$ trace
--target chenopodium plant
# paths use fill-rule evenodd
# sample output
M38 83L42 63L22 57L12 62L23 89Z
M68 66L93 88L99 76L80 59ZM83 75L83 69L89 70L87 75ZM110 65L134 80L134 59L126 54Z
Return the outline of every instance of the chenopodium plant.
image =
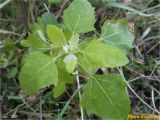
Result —
M49 86L53 86L53 96L56 98L65 92L66 84L73 84L73 79L76 74L86 76L86 80L87 84L83 88L83 92L80 100L80 104L82 108L86 110L87 114L94 114L103 119L112 120L110 119L126 120L130 110L130 102L129 97L126 90L126 85L123 79L120 74L111 74L111 73L99 75L95 74L95 70L102 67L111 68L123 66L129 62L127 58L127 53L130 48L132 48L132 44L134 37L128 30L127 25L127 21L123 20L106 20L102 27L101 32L99 36L94 35L89 37L86 36L89 34L83 34L88 32L95 31L94 25L96 20L95 18L94 9L91 5L87 0L74 0L67 9L63 12L63 24L58 24L54 16L50 13L45 13L42 15L42 19L39 19L37 24L35 24L36 28L32 33L27 39L22 41L22 45L29 48L29 53L25 55L23 60L22 67L19 77L20 85L24 93L28 95L32 95L36 93L40 90Z

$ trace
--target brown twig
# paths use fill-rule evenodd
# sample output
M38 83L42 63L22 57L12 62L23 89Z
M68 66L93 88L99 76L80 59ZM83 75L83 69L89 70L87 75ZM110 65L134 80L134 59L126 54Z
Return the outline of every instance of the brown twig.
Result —
M13 32L6 30L1 30L0 28L0 33L5 34L9 34L19 36L21 36L21 34Z
M61 6L60 9L57 14L56 17L58 19L62 13L66 5L69 1L70 0L65 0Z
M136 46L139 46L143 44L144 42L157 39L158 41L160 38L160 36L153 36L149 37L139 42L140 43ZM137 41L139 41L138 39Z
M39 117L39 113L32 112L24 111L18 111L18 113L31 116L38 117ZM50 119L48 118L53 119L55 118L53 117L49 114L43 114L45 113L42 114L44 118L47 118Z

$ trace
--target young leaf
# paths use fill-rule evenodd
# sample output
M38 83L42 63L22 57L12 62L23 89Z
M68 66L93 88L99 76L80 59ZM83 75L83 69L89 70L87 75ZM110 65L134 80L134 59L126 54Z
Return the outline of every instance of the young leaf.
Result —
M69 41L72 36L72 32L70 30L63 26L63 29L66 40Z
M64 61L66 68L67 72L72 73L74 70L76 66L77 62L77 57L76 56L72 54L68 54L64 59Z
M87 0L74 0L69 7L65 10L63 15L64 23L73 33L84 33L89 32L94 30L95 17L94 13L94 9L91 5Z
M55 46L56 47L61 47L65 44L66 40L65 35L64 37L63 31L59 28L53 25L48 25L47 28L47 34L51 41Z
M70 48L71 46L71 51L73 51L77 49L78 49L79 38L79 34L76 34L72 36L69 42Z
M121 49L127 52L129 49L133 47L132 45L134 38L134 37L128 30L128 28L127 21L123 20L118 20L120 21L106 21L103 26L102 29L102 31L101 36L104 41L109 44L116 46Z
M46 29L47 25L50 25L48 24L52 25L59 26L57 22L56 17L51 13L47 12L43 14L42 17L42 30L45 35L46 33Z
M89 64L87 65L93 68L104 67L108 67L112 68L115 67L122 66L128 63L128 60L125 53L119 49L108 44L103 43L99 40L91 40L93 41L89 42L85 48L81 50L79 54L82 56L83 56L83 60L80 61L85 61L85 63Z
M41 89L51 85L52 84L54 84L56 87L58 80L58 73L56 65L53 59L53 58L50 57L46 55L39 52L34 52L27 55L24 60L24 66L23 66L19 76L20 85L22 89L25 93L29 95L33 94L37 92Z
M22 40L21 43L22 46L31 48L32 50L36 50L39 51L37 50L42 51L48 50L46 49L48 48L46 42L40 38L39 34L36 32L34 33L25 40Z
M103 119L108 120L126 120L130 110L130 101L127 94L126 89L125 83L123 81L122 77L118 74L112 74L108 75L100 75L95 77L95 79L90 79L85 87L84 91L82 95L81 104L82 107L85 108L88 114L95 114Z

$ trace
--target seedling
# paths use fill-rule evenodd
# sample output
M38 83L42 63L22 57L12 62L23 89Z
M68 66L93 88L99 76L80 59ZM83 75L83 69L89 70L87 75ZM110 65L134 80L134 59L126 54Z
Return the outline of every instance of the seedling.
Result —
M87 0L74 0L67 9L63 12L63 23L59 24L51 13L44 13L41 20L34 26L37 26L32 33L27 39L22 41L22 45L29 48L29 53L24 57L23 62L23 66L20 73L19 77L20 85L23 91L27 95L32 95L36 93L40 90L49 86L54 85L53 90L53 95L55 98L58 97L65 92L65 84L72 84L73 78L72 76L77 76L77 80L78 88L80 89L80 81L78 77L81 75L85 76L86 84L82 90L82 96L80 90L79 91L80 102L82 117L83 120L83 113L82 109L85 109L88 114L94 114L98 116L103 119L109 120L114 119L122 120L126 120L128 115L130 111L130 102L129 97L126 91L126 85L122 78L120 74L116 73L112 74L110 73L99 75L95 74L96 69L104 67L109 68L120 67L125 65L129 62L127 57L127 53L130 48L132 48L132 44L134 37L129 31L128 33L127 22L124 20L106 20L102 27L101 32L99 37L94 33L95 29L94 25L96 21L94 11L94 9L91 5ZM91 37L87 37L86 33L91 32L93 33Z

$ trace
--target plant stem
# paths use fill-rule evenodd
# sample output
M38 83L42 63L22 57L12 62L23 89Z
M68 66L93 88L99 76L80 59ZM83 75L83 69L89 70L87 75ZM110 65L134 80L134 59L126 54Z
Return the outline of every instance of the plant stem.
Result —
M79 96L79 102L81 102L81 96L80 87L81 89L79 79L79 74L77 70L76 73L76 79L78 88ZM80 106L81 116L81 120L84 120L83 108Z

